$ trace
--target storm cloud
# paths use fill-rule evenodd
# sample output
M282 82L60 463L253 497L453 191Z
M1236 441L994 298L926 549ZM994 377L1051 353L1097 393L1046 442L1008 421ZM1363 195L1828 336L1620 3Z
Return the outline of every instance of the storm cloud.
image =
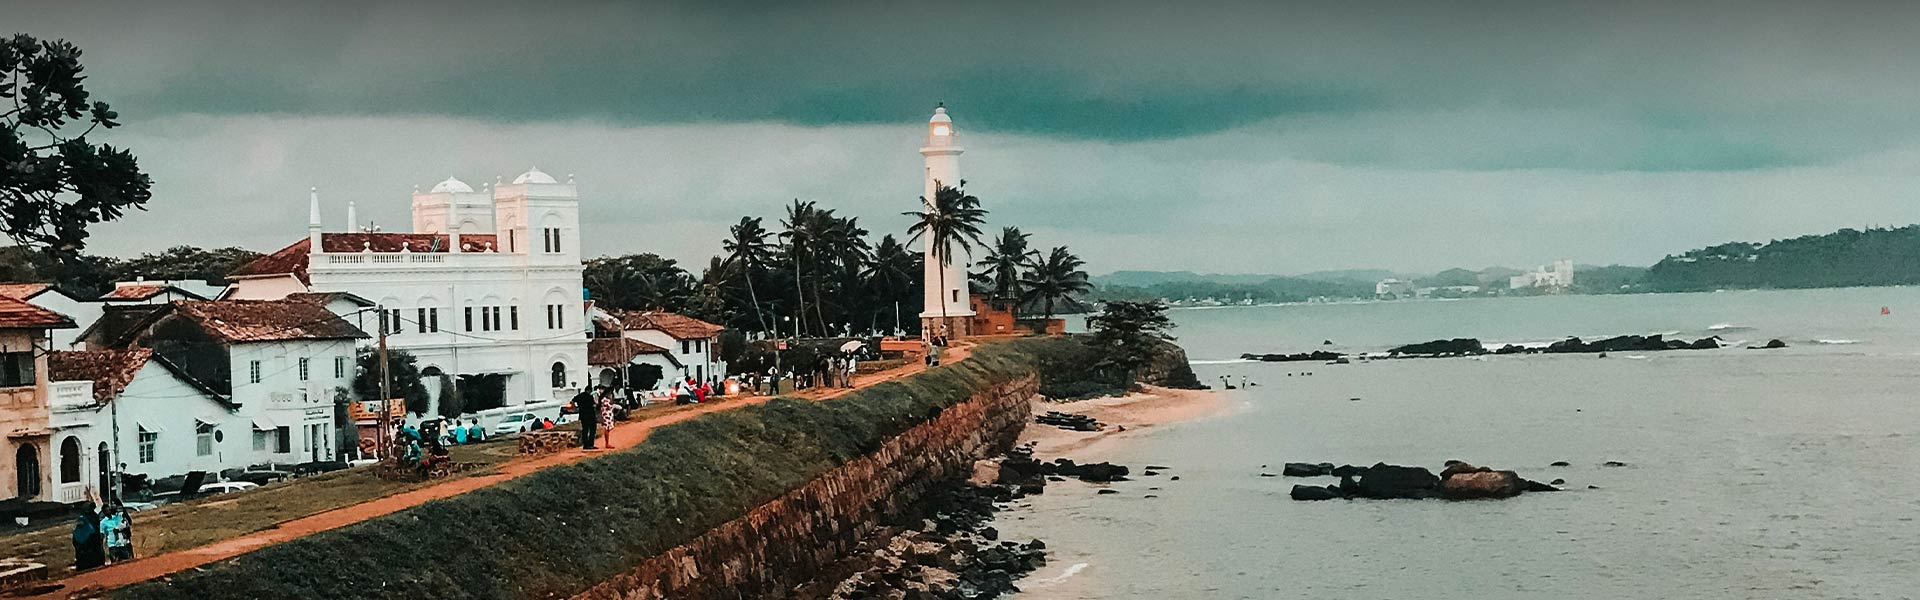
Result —
M774 214L790 198L819 199L879 231L899 231L919 189L917 139L933 102L948 103L969 149L962 169L997 221L1041 232L1039 244L1072 244L1099 271L1128 268L1279 272L1348 267L1411 269L1535 263L1555 258L1643 264L1696 245L1912 221L1920 106L1920 9L1900 4L1694 3L833 3L256 3L0 4L0 27L81 44L96 93L116 106L129 124L106 137L134 148L157 181L153 210L102 228L97 249L127 253L177 243L275 248L303 234L305 188L319 185L335 222L352 199L364 217L401 224L408 191L453 174L477 183L535 166L581 178L591 253L653 251L701 265L740 214ZM190 227L204 214L221 214L228 228Z

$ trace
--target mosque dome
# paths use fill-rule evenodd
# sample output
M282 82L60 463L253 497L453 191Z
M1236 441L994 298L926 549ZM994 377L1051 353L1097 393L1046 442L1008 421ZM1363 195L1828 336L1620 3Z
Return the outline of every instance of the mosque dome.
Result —
M430 192L435 193L471 193L475 191L467 184L453 177L449 178L434 185Z
M517 176L513 182L515 184L552 184L559 183L553 177L537 169L537 167L529 170Z

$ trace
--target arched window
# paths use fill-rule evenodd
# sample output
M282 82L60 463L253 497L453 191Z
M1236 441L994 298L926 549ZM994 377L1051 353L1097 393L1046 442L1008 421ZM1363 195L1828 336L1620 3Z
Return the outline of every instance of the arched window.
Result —
M37 447L31 444L22 444L16 449L15 463L16 493L18 498L33 499L40 495L41 480L39 462L39 453Z
M82 467L81 447L77 437L69 436L61 443L59 468L61 483L77 483L81 481Z
M552 365L551 386L553 388L558 389L567 387L567 369L565 364L561 362L556 362Z

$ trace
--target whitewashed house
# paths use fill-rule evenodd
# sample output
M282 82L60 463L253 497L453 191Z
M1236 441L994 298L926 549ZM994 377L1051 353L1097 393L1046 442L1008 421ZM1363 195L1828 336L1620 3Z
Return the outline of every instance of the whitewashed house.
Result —
M1547 265L1536 267L1534 271L1509 277L1509 289L1542 289L1550 291L1564 291L1573 284L1574 268L1571 260L1560 260Z
M82 330L99 319L103 311L103 304L95 300L78 298L49 283L0 283L0 296L23 301L68 317L75 322L77 328L53 330L51 334L52 348L63 349L74 347Z
M519 175L512 182L479 191L452 177L412 196L412 232L351 231L336 233L322 231L317 194L311 197L308 237L235 270L224 297L239 299L278 299L306 293L349 294L374 303L366 331L387 331L389 347L417 357L435 406L457 393L467 411L565 399L590 383L587 344L589 325L584 311L578 195L572 180L562 183L536 169Z
M686 368L669 349L635 339L622 337L597 337L589 341L589 363L594 370L593 383L617 389L630 389L636 392L659 392L668 388L669 379L686 372Z
M183 378L213 392L235 407L230 418L195 426L194 435L215 435L215 456L222 465L237 466L270 463L300 463L335 459L339 442L336 400L344 400L354 375L357 345L367 334L328 310L323 304L296 299L267 301L252 300L178 301L162 306L118 331L99 332L88 341L117 349L150 348L158 360L177 370ZM156 435L180 435L169 428Z
M207 300L220 291L200 282L181 282L162 280L150 281L143 279L126 282L116 282L113 289L100 296L97 301L109 304L163 304L178 300Z
M56 434L50 419L50 387L46 376L49 331L74 328L73 322L65 316L29 303L8 297L0 297L0 439L5 441L0 456L0 500L18 498L34 501L55 500L59 471L54 460L52 440Z
M65 503L84 499L87 486L96 488L104 498L109 490L117 490L114 473L144 475L151 481L195 471L217 472L223 469L254 464L258 456L247 450L251 426L238 412L240 407L212 388L190 378L182 369L156 357L150 348L116 350L56 351L49 356L49 377L52 390L51 406L59 475L55 498Z
M679 366L678 378L692 377L701 380L726 375L726 365L720 358L720 334L724 331L724 327L688 316L662 311L607 311L595 310L600 335L627 338L665 349L672 362Z

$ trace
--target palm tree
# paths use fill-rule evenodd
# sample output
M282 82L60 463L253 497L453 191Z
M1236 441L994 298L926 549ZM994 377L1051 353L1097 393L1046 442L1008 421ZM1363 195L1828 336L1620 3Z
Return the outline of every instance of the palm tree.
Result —
M785 230L778 235L785 241L787 254L793 265L796 293L797 297L796 316L798 320L797 330L806 330L806 300L803 285L804 278L803 271L805 259L815 244L816 234L817 209L814 202L802 202L795 198L792 205L787 208L787 219L781 222Z
M861 268L870 260L871 248L865 237L869 232L858 226L858 217L840 218L833 216L833 210L822 211L822 218L817 257L823 263L831 268L837 282L835 295L838 299L838 316L843 317L851 310L851 304L846 297L853 292ZM814 280L816 314L823 325L828 321L823 312L828 303L823 298L819 288L820 280L828 278L826 273L819 273Z
M1082 269L1084 262L1064 247L1056 247L1043 259L1035 262L1020 283L1026 289L1019 300L1024 306L1039 302L1043 307L1045 318L1051 320L1057 301L1064 302L1071 306L1079 306L1075 296L1091 291L1092 287L1087 273Z
M895 328L899 329L898 306L911 297L914 284L920 280L918 274L922 269L920 254L910 251L890 233L882 237L872 254L872 260L861 274L863 279L873 288L873 296L883 299L882 311L891 303L895 316ZM876 320L880 311L876 311L869 321Z
M742 217L738 223L730 227L730 237L723 241L723 250L727 253L726 266L739 269L745 282L758 324L763 331L769 329L754 287L754 282L760 270L773 261L773 247L767 240L768 233L761 225L762 219L755 217Z
M1004 308L1009 304L1017 301L1022 292L1021 271L1039 258L1039 252L1028 248L1028 240L1031 235L1022 232L1016 227L1009 226L1004 229L988 248L988 256L975 264L985 270L973 276L989 288L996 306Z
M921 197L924 211L906 211L903 215L914 217L918 220L909 228L910 242L920 240L924 235L930 242L933 258L940 262L938 281L944 294L946 267L953 264L953 250L956 245L969 254L981 235L979 225L983 223L987 211L981 207L979 199L962 191L966 181L960 181L960 187L948 187L935 180L936 191L932 200ZM941 304L941 316L943 324L948 318L946 307L947 303L943 297Z

